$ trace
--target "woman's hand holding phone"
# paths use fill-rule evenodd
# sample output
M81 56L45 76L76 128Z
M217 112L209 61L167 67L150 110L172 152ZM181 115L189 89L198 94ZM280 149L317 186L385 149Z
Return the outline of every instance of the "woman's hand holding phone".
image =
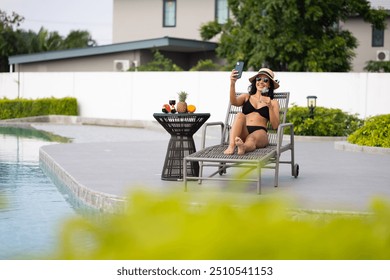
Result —
M236 82L238 78L237 79L237 75L238 71L234 69L233 69L231 73L231 74L230 78L232 82Z
M235 66L234 70L238 71L236 73L236 78L239 79L241 78L243 70L244 64L244 62L242 61L238 61Z

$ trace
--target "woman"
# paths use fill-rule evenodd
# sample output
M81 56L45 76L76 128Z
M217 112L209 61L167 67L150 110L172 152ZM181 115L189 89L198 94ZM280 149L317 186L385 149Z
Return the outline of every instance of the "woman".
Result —
M237 152L240 156L257 148L262 148L268 146L267 124L268 120L271 124L272 128L276 129L279 125L279 104L277 100L273 100L274 92L279 86L278 82L274 78L274 74L269 68L261 68L256 75L250 78L251 86L248 94L243 94L236 96L235 84L237 80L237 71L233 69L230 78L230 101L232 105L238 106L242 106L242 112L237 114L231 129L230 135L229 146L223 153L228 155L233 154L237 145Z

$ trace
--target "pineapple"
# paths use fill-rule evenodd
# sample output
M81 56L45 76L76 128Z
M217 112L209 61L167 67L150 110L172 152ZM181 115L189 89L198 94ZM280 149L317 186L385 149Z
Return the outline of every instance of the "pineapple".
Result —
M187 111L187 105L186 101L188 94L188 93L182 91L178 93L179 103L178 101L177 106L176 108L178 113L186 113Z

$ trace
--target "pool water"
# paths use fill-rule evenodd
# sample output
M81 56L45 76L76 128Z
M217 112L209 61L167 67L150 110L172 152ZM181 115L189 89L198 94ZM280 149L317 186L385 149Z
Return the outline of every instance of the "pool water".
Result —
M26 134L24 129L10 131L9 128L0 128L0 259L24 259L46 257L53 252L58 245L59 237L64 220L78 215L74 206L67 201L67 195L62 193L42 171L39 165L39 148L44 145L56 144L44 139L39 139L36 135Z

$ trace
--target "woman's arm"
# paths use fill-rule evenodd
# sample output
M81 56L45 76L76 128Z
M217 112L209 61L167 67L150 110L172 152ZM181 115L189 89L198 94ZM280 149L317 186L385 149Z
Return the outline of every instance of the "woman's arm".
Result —
M237 70L232 70L230 78L230 103L233 105L237 106L241 106L244 104L246 97L245 93L238 96L236 96L236 93L235 84L237 80L236 76L238 72Z
M279 110L280 110L278 101L276 100L270 100L269 105L268 103L270 118L270 122L273 129L277 129L280 123L280 117Z
M279 107L279 102L276 100L271 100L271 98L267 96L261 96L260 99L260 101L266 104L269 108L269 114L270 118L269 120L273 129L277 129L279 125L280 121L279 112L280 108Z

